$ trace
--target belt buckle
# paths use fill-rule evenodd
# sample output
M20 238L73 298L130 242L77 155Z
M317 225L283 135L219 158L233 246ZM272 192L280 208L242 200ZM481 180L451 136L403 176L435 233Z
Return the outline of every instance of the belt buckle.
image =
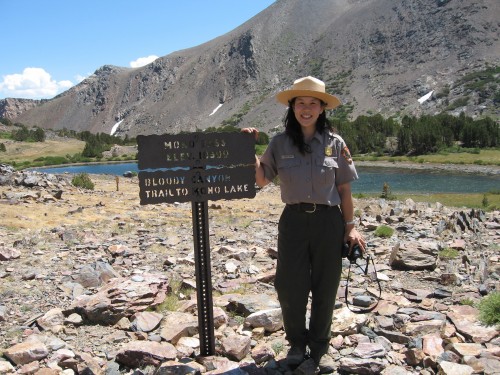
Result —
M306 210L303 212L310 213L314 213L316 210L316 203L313 203L314 208L312 211L308 211Z

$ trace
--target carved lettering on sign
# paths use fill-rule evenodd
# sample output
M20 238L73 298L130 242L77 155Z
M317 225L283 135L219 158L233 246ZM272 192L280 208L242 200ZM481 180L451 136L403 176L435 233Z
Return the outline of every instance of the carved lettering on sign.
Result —
M173 203L177 202L215 200L222 199L229 199L250 198L255 196L255 170L254 166L242 166L235 168L227 168L207 170L201 169L195 169L179 171L161 171L149 172L141 171L138 176L139 180L141 204Z
M177 177L168 177L148 178L144 180L144 186L148 187L152 187L170 185L175 185L184 184L185 178L185 176L181 176Z
M137 136L139 163L139 170L160 168L193 167L197 168L212 166L246 165L255 163L254 152L255 140L251 134L243 133L192 133L190 134Z

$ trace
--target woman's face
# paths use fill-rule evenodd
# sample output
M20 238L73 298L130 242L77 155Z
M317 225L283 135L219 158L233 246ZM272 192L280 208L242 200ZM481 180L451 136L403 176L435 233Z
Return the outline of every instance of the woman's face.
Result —
M316 127L315 126L319 116L324 110L324 105L320 99L312 97L296 97L293 104L293 108L295 116L297 120L300 124L302 128Z

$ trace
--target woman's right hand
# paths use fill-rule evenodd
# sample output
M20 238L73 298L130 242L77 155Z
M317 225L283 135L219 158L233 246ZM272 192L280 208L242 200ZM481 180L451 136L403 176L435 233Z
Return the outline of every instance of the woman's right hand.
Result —
M253 133L255 137L255 140L259 139L258 138L259 133L258 129L251 127L247 128L243 128L242 127L241 132L249 133Z
M268 181L265 177L264 169L262 167L259 159L257 155L255 155L255 160L256 178L256 182L259 187L263 187L269 183L271 181ZM248 128L242 128L241 131L247 133L254 134L256 141L258 138L259 132L256 128L250 127Z

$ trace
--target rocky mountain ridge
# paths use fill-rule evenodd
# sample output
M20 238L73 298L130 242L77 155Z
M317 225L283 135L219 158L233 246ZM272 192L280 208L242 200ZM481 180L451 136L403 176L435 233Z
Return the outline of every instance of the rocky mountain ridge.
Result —
M14 98L7 98L5 99L0 99L0 117L10 119L14 119L19 116L23 113L28 111L33 108L37 107L47 101L47 100L18 99Z
M344 104L343 109L353 117L361 114L380 113L387 116L434 114L445 110L457 114L463 111L470 116L490 115L498 119L497 72L500 60L500 28L496 15L500 13L500 3L495 0L445 0L401 1L396 4L390 0L317 0L311 1L279 0L239 27L228 33L201 45L164 56L144 67L133 69L105 65L84 81L51 100L18 115L12 120L47 128L110 133L112 128L119 122L117 133L130 135L188 131L229 124L253 126L268 132L280 125L284 109L273 100L275 93L289 86L298 76L312 75L322 78L332 92L338 94ZM432 91L430 99L420 105L418 99ZM487 81L481 78L481 72L492 71ZM476 74L471 82L462 80ZM9 109L9 114L20 113Z

